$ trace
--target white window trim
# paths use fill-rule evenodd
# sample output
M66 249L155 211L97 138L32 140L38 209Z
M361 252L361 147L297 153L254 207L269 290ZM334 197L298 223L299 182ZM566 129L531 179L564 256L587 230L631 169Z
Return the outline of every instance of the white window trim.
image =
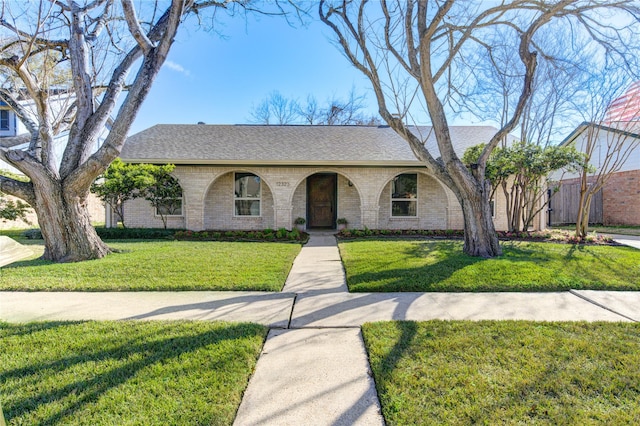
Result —
M250 219L262 218L262 196L263 188L262 181L263 181L262 177L254 173L250 172L234 172L233 177L233 183L232 187L233 195L233 204L232 206L233 218ZM235 192L235 188L236 176L238 173L243 174L249 174L260 178L260 189L259 198L251 197L236 197ZM254 201L259 200L259 215L242 215L236 214L235 201Z
M0 108L0 110L7 111L8 117L8 128L6 129L0 129L0 136L15 136L16 134L16 124L15 122L16 118L15 114L12 109L4 108Z
M389 183L390 189L390 202L389 206L390 212L390 219L395 220L410 220L419 219L420 215L419 206L419 190L418 192L419 184L419 173L401 173L392 178ZM393 198L393 182L396 177L403 175L410 175L415 174L416 176L416 198ZM393 201L415 201L416 205L416 214L412 216L395 216L393 213Z

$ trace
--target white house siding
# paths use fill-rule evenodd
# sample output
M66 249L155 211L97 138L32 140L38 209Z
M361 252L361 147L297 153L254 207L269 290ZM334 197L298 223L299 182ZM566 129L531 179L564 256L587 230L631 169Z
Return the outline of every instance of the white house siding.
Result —
M604 130L600 130L597 134L590 164L598 171L599 171L607 155L607 148L608 144L615 146L616 144L621 143L628 146L631 145L632 149L627 159L617 172L625 172L640 169L640 144L638 139L629 136L621 135L618 133ZM584 152L588 139L588 128L575 139L574 145L578 151ZM560 171L555 171L552 176L552 180L567 180L579 177L579 173L572 173Z

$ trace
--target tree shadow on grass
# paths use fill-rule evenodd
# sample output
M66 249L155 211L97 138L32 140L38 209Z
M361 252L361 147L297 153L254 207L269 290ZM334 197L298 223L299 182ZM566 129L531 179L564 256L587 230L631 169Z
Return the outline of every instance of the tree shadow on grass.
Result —
M560 291L572 289L587 289L634 290L640 288L640 283L628 264L628 260L618 260L617 256L607 256L606 246L602 251L596 246L503 242L503 256L492 259L477 258L463 254L460 243L453 241L428 241L414 244L403 252L407 259L406 267L398 267L399 261L390 261L388 265L379 263L357 274L350 274L347 266L347 281L351 292L369 292L373 291L392 292L423 292L444 291L453 292L476 291ZM415 263L414 259L424 259L424 263Z
M431 257L432 261L422 266L402 268L386 268L354 275L350 275L347 267L347 280L350 291L357 292L377 291L396 292L426 292L442 290L438 285L452 276L458 271L467 267L488 260L482 258L470 256L463 253L461 243L456 241L424 241L412 245L403 252L408 258L424 258ZM380 286L368 284L376 282L383 282ZM464 291L463 287L458 291Z
M187 334L147 341L147 337L156 336L160 330L155 328L146 334L132 336L117 346L95 350L88 344L72 355L44 363L37 363L9 370L0 369L0 381L6 384L10 380L17 380L21 383L8 386L24 386L30 382L37 382L45 370L48 376L69 375L71 370L84 364L99 366L90 377L79 379L52 389L42 389L4 405L5 416L9 422L37 409L43 404L58 402L62 407L41 420L41 424L56 424L97 402L102 395L134 378L140 371L155 364L164 364L203 347L244 337L248 338L260 336L264 339L266 335L266 328L255 324L231 324L226 326L194 334L187 330L180 331ZM83 325L82 321L72 323L44 323L15 326L18 330L14 335L27 334L39 329L43 330L66 325ZM116 367L100 369L100 363L116 364ZM64 402L72 394L78 396L73 402ZM127 359L131 361L122 362Z
M13 336L24 336L61 327L62 327L84 323L81 321L62 321L36 322L28 323L17 326L4 323L0 321L0 337L5 338Z
M509 244L504 246L505 250L510 258L518 262L534 263L543 268L548 267L553 268L553 277L561 281L570 280L566 285L559 284L560 289L566 289L633 290L637 289L640 285L637 274L629 270L626 258L627 254L635 255L634 248L627 251L625 247L593 246L580 244L538 243L525 245L517 244ZM621 252L621 256L613 255ZM558 250L559 247L566 250ZM551 246L555 250L550 250Z
M399 329L400 333L396 341L390 351L381 359L377 362L371 364L373 376L383 415L385 417L390 407L387 406L385 398L380 397L387 394L388 390L383 387L385 383L391 383L391 377L394 373L399 363L407 353L407 350L410 349L417 334L418 328L417 323L413 321L393 321L392 325ZM363 337L369 360L373 360L370 351L375 342L369 341L367 332L363 330Z

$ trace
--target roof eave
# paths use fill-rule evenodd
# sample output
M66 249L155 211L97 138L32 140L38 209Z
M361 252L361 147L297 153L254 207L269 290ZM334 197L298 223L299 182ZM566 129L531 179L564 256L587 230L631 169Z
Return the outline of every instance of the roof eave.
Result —
M255 161L249 160L214 160L192 159L141 158L132 158L120 157L123 161L131 163L171 164L178 165L196 165L219 166L280 166L284 167L299 166L319 166L346 167L350 166L361 167L365 166L376 167L414 167L423 166L424 164L417 160L379 160L373 161L351 160L329 160L325 161L313 160L293 161L295 160L259 160Z

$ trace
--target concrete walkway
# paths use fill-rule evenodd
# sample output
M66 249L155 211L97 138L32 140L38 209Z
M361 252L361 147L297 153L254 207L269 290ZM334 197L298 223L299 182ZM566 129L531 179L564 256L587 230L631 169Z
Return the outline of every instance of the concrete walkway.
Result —
M605 234L612 238L617 242L628 246L640 249L640 236L627 235L615 234Z
M6 236L0 236L0 267L1 267L25 258L30 256L34 253L29 248L25 246L20 244L11 238Z
M113 293L0 292L0 320L14 322L41 320L66 320L175 319L249 321L267 325L271 329L235 420L235 425L384 425L359 326L370 321L395 320L463 319L470 320L493 319L512 319L554 321L640 321L640 292L577 291L545 293L348 293L337 244L332 234L314 234L295 260L282 293L248 292L141 292Z

